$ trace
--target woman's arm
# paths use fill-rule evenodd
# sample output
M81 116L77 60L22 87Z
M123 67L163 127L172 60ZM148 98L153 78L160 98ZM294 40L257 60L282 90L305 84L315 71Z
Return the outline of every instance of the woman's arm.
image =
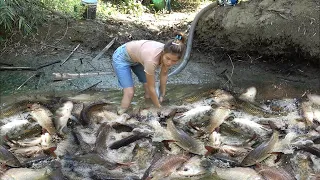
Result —
M166 91L166 87L168 76L168 72L169 68L164 66L162 66L160 73L160 97L162 97L162 100L165 95Z
M146 72L147 86L149 90L150 97L152 101L157 108L160 108L161 106L158 99L155 88L155 80L154 75L151 75L147 73Z

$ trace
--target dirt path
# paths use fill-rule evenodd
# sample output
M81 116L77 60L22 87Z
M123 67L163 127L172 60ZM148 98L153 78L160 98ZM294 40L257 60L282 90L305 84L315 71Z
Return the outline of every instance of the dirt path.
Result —
M185 31L197 12L187 14L175 12L171 14L161 14L156 16L152 14L146 14L139 18L126 15L114 17L104 21L100 20L94 20L72 21L67 24L64 20L56 18L44 25L35 37L20 40L17 36L12 37L12 43L5 47L1 47L1 62L13 64L15 66L36 66L66 58L75 47L80 44L77 52L61 67L59 63L37 70L42 75L33 78L18 90L16 89L26 80L37 72L31 71L0 71L1 95L16 94L27 92L53 92L58 93L63 90L69 90L80 91L100 82L95 88L100 89L118 88L117 81L111 65L111 57L113 52L120 44L137 39L152 39L164 42L170 38L174 30ZM209 50L197 43L196 38L190 62L184 70L176 76L169 79L169 84L194 84L200 86L209 85L213 87L231 87L240 91L249 86L257 86L262 98L295 97L301 95L306 91L319 92L320 86L320 76L317 70L307 65L293 64L273 64L257 61L259 57L246 54L229 54L213 49ZM81 73L106 72L109 74L74 79L67 81L53 81L51 73ZM118 39L108 51L99 60L91 61L116 35ZM206 49L206 54L201 50ZM65 50L59 48L70 49Z

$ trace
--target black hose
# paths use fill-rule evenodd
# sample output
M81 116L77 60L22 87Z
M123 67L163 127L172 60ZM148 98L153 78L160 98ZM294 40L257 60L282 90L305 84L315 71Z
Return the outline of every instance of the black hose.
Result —
M191 26L188 38L187 44L186 51L184 55L183 60L179 65L173 72L169 73L168 77L175 75L181 72L185 67L189 61L191 51L192 47L192 43L195 30L197 24L200 18L209 10L210 10L215 7L218 6L217 2L213 2L204 8L197 14L192 23Z
M201 17L209 10L210 10L215 7L219 5L218 4L217 2L213 2L204 8L197 14L192 23L190 29L187 44L186 51L184 55L183 60L176 69L175 69L170 73L169 73L168 77L175 75L181 72L185 67L189 61L191 51L192 47L193 38L195 29L198 22ZM158 81L155 88L157 96L160 97L160 84Z

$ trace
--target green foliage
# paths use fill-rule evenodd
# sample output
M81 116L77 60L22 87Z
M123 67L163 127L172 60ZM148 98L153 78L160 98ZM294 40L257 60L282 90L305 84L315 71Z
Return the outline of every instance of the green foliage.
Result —
M128 14L140 15L144 12L146 8L141 4L141 2L134 0L123 0L118 7L118 8L121 13Z
M78 18L81 16L84 11L81 5L81 0L0 0L0 32L9 33L17 29L23 34L26 35L30 33L35 30L37 26L45 21L48 16L48 12L54 12L73 17ZM74 10L77 9L77 11Z
M208 2L208 0L172 0L172 9L175 11L188 11L196 9L196 8L204 2Z
M97 16L100 18L105 18L111 15L118 13L117 10L117 6L113 4L110 2L106 2L98 1L97 12Z
M105 17L105 16L119 13L126 14L130 14L139 16L140 15L148 9L143 5L141 3L139 0L106 0L102 2L99 2L98 7L98 16L102 16Z
M16 29L20 30L23 34L29 34L36 26L38 24L44 21L44 17L45 19L43 8L36 6L38 2L34 0L0 0L0 29L4 30L6 32L10 32Z
M81 0L40 0L47 8L51 9L71 17L79 19L82 15L84 13L85 7L81 4Z

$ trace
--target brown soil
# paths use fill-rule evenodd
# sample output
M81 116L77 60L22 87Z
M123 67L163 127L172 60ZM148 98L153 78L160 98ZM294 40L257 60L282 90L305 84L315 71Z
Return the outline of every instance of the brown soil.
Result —
M116 78L111 66L111 57L114 50L120 45L131 40L142 39L150 39L164 42L171 38L174 31L186 31L197 13L180 13L174 12L170 14L162 14L156 15L147 13L140 17L135 17L128 15L123 15L115 17L111 17L107 20L84 20L78 21L72 20L67 23L59 17L54 17L40 28L38 33L33 37L21 38L17 35L11 37L1 51L2 63L9 63L15 66L36 66L66 58L74 47L80 44L79 48L63 66L57 64L37 70L44 75L42 80L31 80L18 90L17 89L26 79L35 73L31 71L0 71L1 93L3 95L28 91L35 91L35 87L40 91L79 90L84 89L97 82L102 82L96 87L100 89L113 88L118 88ZM250 86L256 86L263 97L268 98L294 97L301 96L305 91L319 92L320 86L320 74L318 70L305 63L284 63L280 60L272 64L266 60L261 60L260 54L252 54L223 51L199 44L195 36L190 62L182 72L174 77L169 78L169 84L184 84L211 85L215 87L231 87L240 91ZM107 72L111 75L84 78L68 81L52 82L52 72L84 73L89 72ZM119 37L111 48L96 62L90 61L115 37ZM65 50L59 48L70 49Z

